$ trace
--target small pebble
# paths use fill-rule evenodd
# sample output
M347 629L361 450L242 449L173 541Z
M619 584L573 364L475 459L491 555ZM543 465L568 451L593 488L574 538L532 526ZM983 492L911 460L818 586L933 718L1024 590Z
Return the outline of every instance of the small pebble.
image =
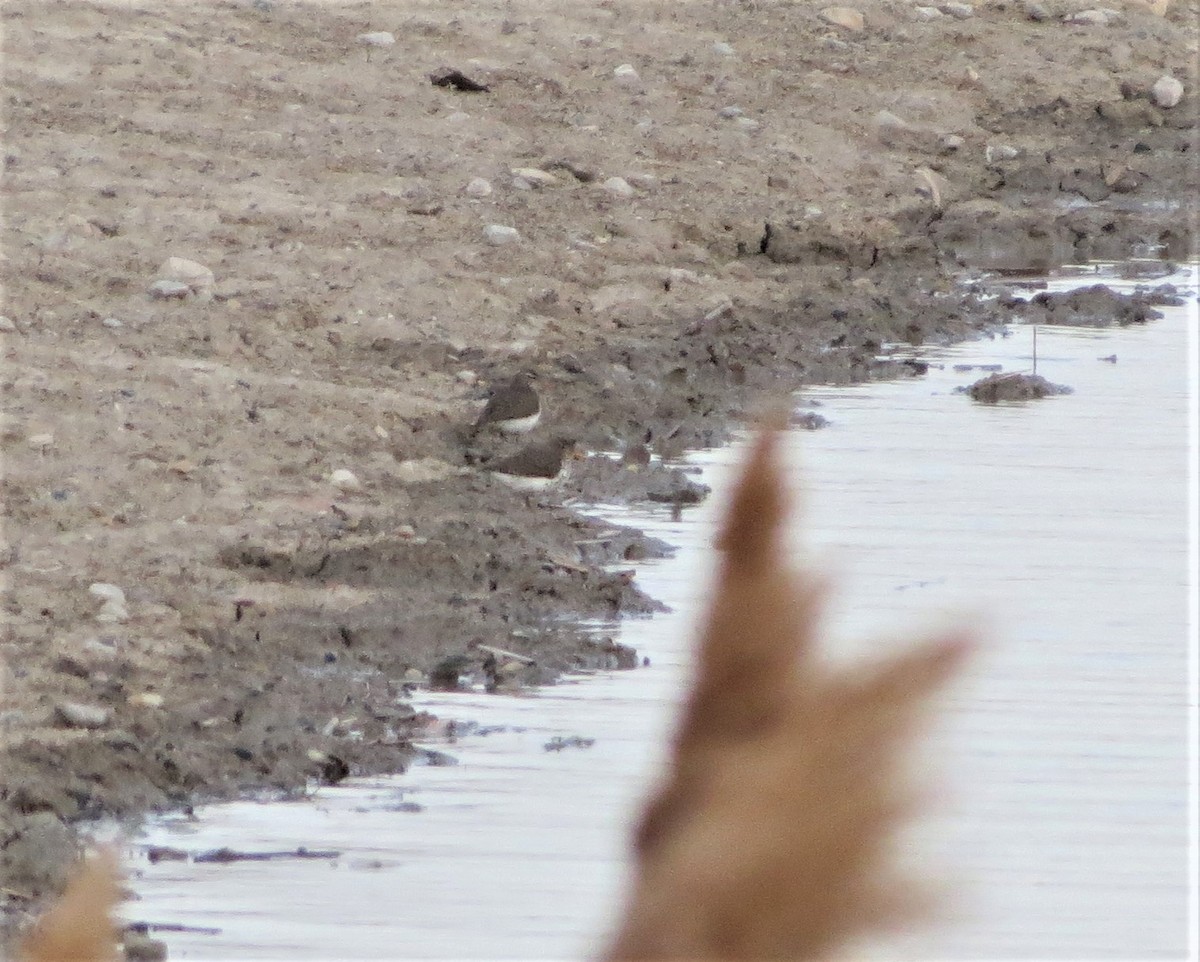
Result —
M1010 145L1005 144L989 145L985 147L985 159L987 163L991 163L1014 159L1020 156L1020 150Z
M959 135L953 134L945 134L939 138L939 145L942 151L946 153L952 153L962 148L965 143L965 139Z
M908 123L898 116L891 112L886 110L880 110L875 115L873 119L876 126L885 130L901 130L909 127Z
M712 47L713 52L721 56L735 56L735 49L728 43L721 41L715 41Z
M973 17L974 13L974 9L972 5L954 0L952 2L948 2L941 5L940 8L943 12L957 19L964 20Z
M629 63L618 65L613 72L615 81L622 86L630 87L634 87L640 84L640 77L636 69Z
M470 196L478 198L489 196L493 190L492 186L489 181L480 177L475 177L465 186L465 192Z
M109 583L92 583L89 587L89 593L106 601L125 605L126 597L123 591L119 586Z
M149 692L133 693L127 699L127 703L131 706L135 707L158 708L162 707L165 701L164 697L161 694Z
M7 316L0 316L0 332L14 332L18 330L14 322Z
M558 184L558 178L546 171L535 168L516 168L511 170L514 180L514 186L520 189L536 189Z
M1077 25L1096 26L1106 26L1112 18L1112 12L1100 9L1088 9L1070 14L1064 17L1064 22Z
M516 242L521 238L518 229L502 225L493 224L486 226L483 230L483 234L486 241L493 246L501 246Z
M123 327L123 322L114 317L103 318L101 322L102 326L112 329L118 329Z
M333 470L329 477L330 483L335 487L344 492L360 491L363 488L361 482L355 474L347 469L342 468Z
M732 105L721 108L717 114L724 119L733 119L744 116L744 110L738 106Z
M923 6L918 6L913 8L913 14L916 19L923 21L930 21L940 19L944 16L943 12L935 7Z
M1029 2L1025 4L1025 14L1031 20L1037 22L1042 22L1050 19L1051 14L1047 8L1041 4L1036 2Z
M201 263L190 259L178 257L169 257L159 268L156 275L156 280L183 283L195 294L203 298L210 296L214 280L214 272Z
M126 599L123 590L115 585L107 583L93 583L89 588L89 593L103 600L101 608L96 617L97 621L104 623L120 623L128 620L129 616L126 606Z
M111 710L105 707L73 702L60 702L55 707L56 714L60 720L71 727L87 729L96 729L101 728L108 724L112 716Z
M818 15L823 21L853 32L862 32L865 27L865 20L863 14L858 9L847 7L828 7L821 10Z
M625 197L631 197L636 194L636 190L624 178L618 177L611 177L604 181L601 186L606 191L615 195Z
M54 435L49 432L30 436L27 440L28 446L43 453L44 453L53 447L55 442Z
M356 37L357 41L360 45L384 48L393 46L396 42L395 37L391 32L385 31L377 31L360 34Z
M1156 81L1151 91L1151 97L1156 105L1165 109L1173 108L1181 101L1184 91L1183 85L1178 79L1165 74Z

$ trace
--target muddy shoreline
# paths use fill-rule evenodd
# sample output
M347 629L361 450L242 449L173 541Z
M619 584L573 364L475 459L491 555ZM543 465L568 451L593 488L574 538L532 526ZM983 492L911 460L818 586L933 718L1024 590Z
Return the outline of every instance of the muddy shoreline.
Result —
M6 4L4 440L4 627L0 661L0 918L9 933L60 883L80 823L262 791L293 792L323 775L403 770L428 719L413 712L406 696L449 663L480 673L488 645L532 659L505 673L505 685L550 683L561 671L628 661L577 621L651 613L656 606L617 565L664 549L638 534L591 521L561 503L647 499L685 504L698 494L670 461L687 448L718 444L757 407L810 384L920 375L903 361L924 346L985 334L1021 315L1012 299L982 299L962 280L986 271L1035 272L1084 258L1185 257L1195 250L1196 115L1189 32L1195 4L1158 15L1132 5L1096 39L1063 21L1074 8L979 6L973 18L918 22L907 5L866 3L867 29L846 35L799 7L769 6L753 20L735 8L689 6L690 22L661 5L617 3L551 18L534 6L483 4L459 16L396 3L305 8L283 2L158 11L63 3L44 22L33 4ZM595 453L648 442L656 460L638 470L598 455L580 463L552 495L529 498L495 482L477 465L519 444L466 431L490 387L519 370L536 370L547 413L541 431L569 433ZM191 257L212 268L214 283L176 300L147 293L165 256ZM432 87L426 73L446 61L490 82L479 95ZM1154 80L1171 72L1185 81L1182 101L1166 109L1154 100ZM520 242L494 247L479 236L483 224L515 224ZM790 82L779 30L802 50L804 84ZM359 33L394 29L396 45L367 57ZM975 79L943 57L948 41L973 52ZM110 609L93 585L116 585L125 601ZM1056 71L1039 74L1027 49L1056 59ZM635 84L611 68L635 63Z

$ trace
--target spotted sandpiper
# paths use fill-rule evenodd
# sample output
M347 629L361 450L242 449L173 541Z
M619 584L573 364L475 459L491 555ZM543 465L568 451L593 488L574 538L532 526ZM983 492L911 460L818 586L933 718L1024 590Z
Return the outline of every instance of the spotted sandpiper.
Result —
M516 375L508 383L494 392L474 425L475 433L488 425L506 434L523 434L533 429L541 419L541 399L531 383L535 376L532 372L525 371Z
M568 453L577 445L573 438L559 437L548 441L532 443L513 455L490 462L484 466L499 480L517 490L529 492L543 490L559 478Z

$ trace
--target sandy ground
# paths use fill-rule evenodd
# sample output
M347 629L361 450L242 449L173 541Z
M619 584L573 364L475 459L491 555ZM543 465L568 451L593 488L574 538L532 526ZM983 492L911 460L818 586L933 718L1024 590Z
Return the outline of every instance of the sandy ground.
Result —
M856 3L864 28L827 23L817 5L775 2L475 2L95 4L4 4L3 483L3 630L0 665L0 913L18 925L61 877L79 821L267 788L289 791L336 769L319 751L361 772L403 768L426 720L407 707L406 691L450 655L477 671L488 644L535 658L510 681L539 683L570 667L611 667L627 659L561 616L613 617L654 607L613 564L660 548L562 507L565 497L690 499L688 478L661 461L637 471L592 455L555 494L530 499L493 482L477 465L514 444L466 432L491 387L521 369L536 370L547 413L536 437L567 430L593 451L619 451L644 437L667 462L686 445L716 443L752 406L813 381L915 375L887 350L958 338L1009 319L1011 303L979 300L956 280L979 270L1034 271L1085 257L1186 256L1194 247L1197 179L1196 2L1086 12L1082 2ZM155 299L148 291L169 256L206 266L185 299ZM488 90L434 86L429 74L451 66ZM394 45L364 45L360 34L390 31ZM488 241L491 224L518 231L507 244ZM331 481L336 470L352 471L358 486Z

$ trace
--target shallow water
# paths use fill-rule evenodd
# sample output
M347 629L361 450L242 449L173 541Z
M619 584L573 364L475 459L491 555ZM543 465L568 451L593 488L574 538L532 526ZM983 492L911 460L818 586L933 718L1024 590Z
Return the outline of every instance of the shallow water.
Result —
M984 407L952 392L982 374L954 372L953 364L1003 364L1005 371L1030 369L1031 329L1016 327L1008 337L918 353L934 365L922 379L805 392L831 422L824 431L796 433L789 453L803 483L803 554L839 576L828 636L838 658L878 649L930 622L963 615L983 627L983 645L924 755L939 788L933 808L908 839L907 854L954 885L943 916L915 935L864 948L870 956L892 959L1111 959L1180 957L1186 949L1188 836L1188 656L1188 330L1196 325L1195 302L1150 325L1114 330L1039 328L1038 372L1076 393L1025 405ZM335 861L139 864L137 918L220 930L218 934L161 933L175 959L583 958L594 954L622 891L627 829L659 761L688 662L692 621L705 593L712 525L737 448L694 456L719 494L675 523L659 512L610 512L680 546L675 559L640 566L639 582L676 612L623 624L620 638L652 658L651 667L561 685L521 699L469 694L423 696L421 704L440 714L508 728L447 747L460 765L416 768L403 777L360 780L301 802L207 806L194 821L163 819L136 841L202 850L224 846L254 851L328 847L344 853ZM554 735L595 737L590 748L543 749ZM421 804L417 813L393 810L400 800ZM1196 287L1194 274L1170 279Z

